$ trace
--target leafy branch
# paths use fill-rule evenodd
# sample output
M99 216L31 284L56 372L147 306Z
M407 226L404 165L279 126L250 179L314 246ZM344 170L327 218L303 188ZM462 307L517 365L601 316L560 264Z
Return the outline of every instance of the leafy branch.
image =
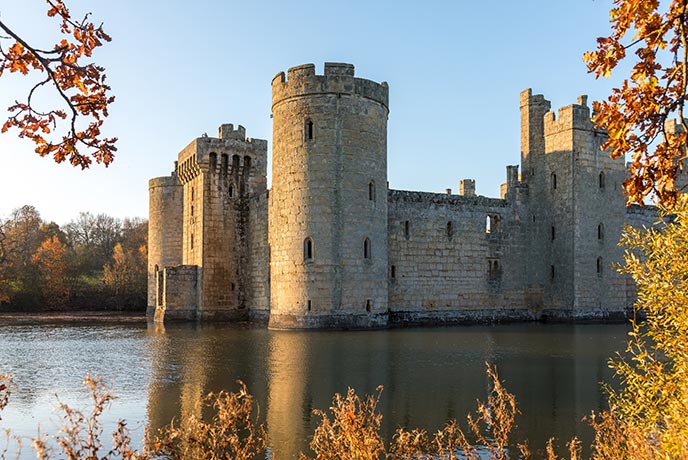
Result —
M106 78L105 69L93 63L83 63L83 59L92 57L93 50L112 40L104 31L102 24L96 27L89 19L90 13L86 14L81 21L73 20L63 0L47 0L49 17L57 17L61 22L60 31L65 37L50 50L40 49L31 45L0 20L0 29L8 36L0 36L0 78L5 70L27 75L31 72L45 72L45 77L36 83L29 92L25 102L17 101L7 109L12 114L2 126L2 133L14 128L19 129L19 137L31 139L36 145L35 151L42 156L51 155L57 163L67 160L73 165L88 168L92 162L91 156L98 163L109 165L114 157L116 138L102 137L101 130L104 118L108 116L108 106L116 99L108 93L112 89L105 82ZM51 84L65 103L69 113L59 108L43 111L36 108L33 102L34 93L47 84ZM50 139L46 136L58 129L58 120L68 120L66 132L57 139ZM78 121L83 118L87 119L86 125L82 130ZM92 151L91 155L81 153L80 148ZM13 43L8 47L3 46L8 41Z

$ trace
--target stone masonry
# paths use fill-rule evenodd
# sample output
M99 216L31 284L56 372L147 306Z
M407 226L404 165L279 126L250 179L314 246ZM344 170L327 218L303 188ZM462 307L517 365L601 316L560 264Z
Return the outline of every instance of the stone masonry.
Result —
M600 149L607 134L594 128L585 96L553 113L548 100L527 90L521 93L521 167L508 165L500 199L476 196L474 179L460 180L459 195L393 190L387 188L387 121L389 109L388 85L356 77L351 64L327 63L321 76L310 63L278 73L272 81L273 144L272 189L266 190L267 141L247 138L243 126L221 125L217 138L199 137L180 152L172 175L150 180L149 268L148 315L157 320L264 320L273 329L350 328L384 327L393 324L440 324L471 321L529 320L544 318L578 320L623 317L634 297L633 284L611 267L623 257L617 243L623 224L651 226L657 216L654 208L625 207L621 185L625 176L624 164Z

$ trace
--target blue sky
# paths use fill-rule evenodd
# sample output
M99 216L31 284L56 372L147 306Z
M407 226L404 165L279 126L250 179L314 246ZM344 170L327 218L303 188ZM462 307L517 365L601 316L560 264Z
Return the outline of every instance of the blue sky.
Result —
M271 140L270 81L276 73L302 63L315 63L319 74L325 61L354 63L357 77L389 82L388 173L390 188L442 192L448 187L456 191L461 178L475 178L479 195L499 196L499 184L505 181L505 166L520 162L519 91L529 87L551 100L554 109L574 102L579 94L588 94L591 101L605 98L616 79L598 81L586 72L582 52L594 48L596 37L608 34L611 0L437 1L263 1L66 0L75 17L91 11L94 22L101 22L114 40L96 52L93 60L107 68L108 81L117 99L104 126L106 135L119 137L116 161L108 168L96 165L85 171L36 156L31 142L17 139L16 130L0 135L0 217L25 203L36 206L44 218L64 225L81 211L102 212L119 217L148 216L148 178L170 174L178 151L204 132L214 136L221 123L243 124L248 136ZM47 17L43 0L0 0L0 18L35 45L48 49L56 40L56 21ZM7 74L0 78L0 106L3 110L26 91L28 79ZM47 95L44 103L55 102Z

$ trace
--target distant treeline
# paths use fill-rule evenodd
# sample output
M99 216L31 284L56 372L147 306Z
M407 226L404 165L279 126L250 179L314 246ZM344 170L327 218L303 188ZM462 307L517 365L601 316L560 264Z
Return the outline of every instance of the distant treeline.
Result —
M44 221L35 207L26 205L11 212L8 218L0 218L0 308L23 311L75 309L108 309L145 310L147 283L147 220L140 218L126 218L122 220L103 214L94 215L83 211L76 219L61 227L57 223Z

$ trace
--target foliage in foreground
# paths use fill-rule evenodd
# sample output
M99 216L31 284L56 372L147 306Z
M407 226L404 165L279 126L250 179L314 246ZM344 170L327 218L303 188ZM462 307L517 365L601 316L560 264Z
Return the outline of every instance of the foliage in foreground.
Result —
M618 446L639 457L641 453L649 458L688 458L688 196L680 195L672 212L657 228L650 230L636 230L627 228L621 242L627 249L623 271L633 277L638 289L638 298L635 307L637 320L632 323L633 327L625 356L619 355L611 363L622 383L617 391L609 390L611 411L607 417L593 423L601 445L609 444L614 435L623 434Z

